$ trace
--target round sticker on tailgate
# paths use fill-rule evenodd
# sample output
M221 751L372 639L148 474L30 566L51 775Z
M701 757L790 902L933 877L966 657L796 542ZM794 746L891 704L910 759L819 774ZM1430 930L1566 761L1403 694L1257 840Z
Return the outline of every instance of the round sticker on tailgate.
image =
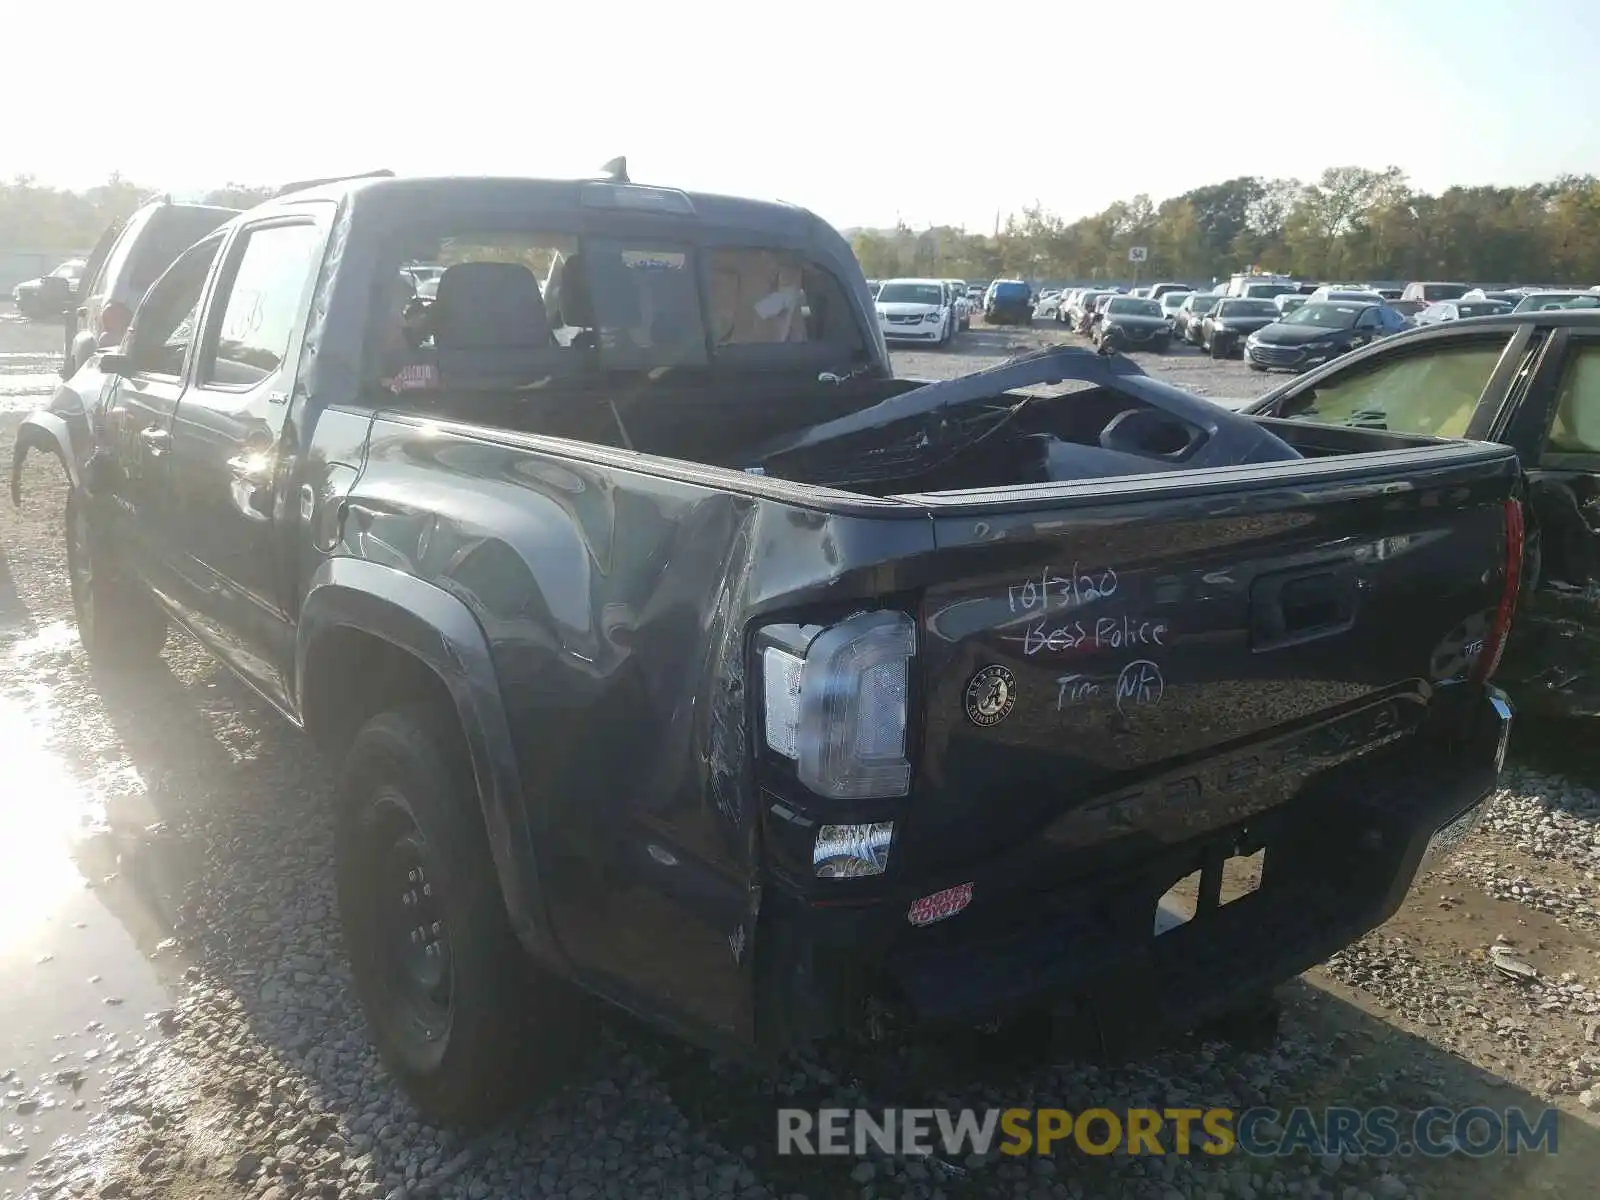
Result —
M958 914L970 904L973 894L974 883L968 882L921 898L913 903L908 912L908 921L915 926L924 926Z
M977 671L965 689L964 702L967 715L972 722L982 727L992 726L1008 717L1016 702L1016 684L1012 673L1003 665L991 664Z

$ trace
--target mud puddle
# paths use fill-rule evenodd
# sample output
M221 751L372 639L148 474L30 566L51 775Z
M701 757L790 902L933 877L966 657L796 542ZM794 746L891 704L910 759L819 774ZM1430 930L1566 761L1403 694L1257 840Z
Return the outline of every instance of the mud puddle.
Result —
M183 966L161 916L171 874L152 872L146 846L160 839L141 827L143 784L130 769L106 755L100 763L69 765L53 748L64 677L81 673L71 665L77 642L71 623L57 622L36 630L0 629L0 864L0 1018L0 1171L23 1172L59 1137L83 1131L98 1107L103 1081L149 1036L151 1017L168 1003L170 981Z

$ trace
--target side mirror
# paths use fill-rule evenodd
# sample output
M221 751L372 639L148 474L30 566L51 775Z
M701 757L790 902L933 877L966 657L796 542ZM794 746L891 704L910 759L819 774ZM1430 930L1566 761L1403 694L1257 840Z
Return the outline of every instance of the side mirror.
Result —
M102 353L99 359L99 369L106 375L121 377L128 377L132 374L133 366L131 359L128 355L118 352Z

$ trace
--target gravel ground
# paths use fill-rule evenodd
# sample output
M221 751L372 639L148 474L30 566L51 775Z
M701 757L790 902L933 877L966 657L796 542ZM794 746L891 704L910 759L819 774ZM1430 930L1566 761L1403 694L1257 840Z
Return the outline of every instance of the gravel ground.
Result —
M461 1197L538 1196L585 1200L664 1197L1157 1198L1293 1196L1388 1200L1411 1197L1591 1196L1599 1164L1600 942L1595 899L1600 856L1600 792L1524 761L1509 773L1490 820L1450 865L1419 883L1395 920L1284 990L1286 1017L1277 1043L1264 1052L1190 1040L1132 1066L1047 1065L1030 1046L995 1038L977 1059L918 1079L898 1100L934 1106L1275 1106L1330 1104L1563 1109L1559 1154L1465 1159L1087 1157L1075 1152L1039 1161L807 1160L776 1157L774 1108L884 1102L872 1050L834 1044L763 1079L652 1034L619 1015L596 1012L565 1088L490 1136L469 1140L420 1124L377 1064L350 996L333 906L325 767L254 697L176 636L156 677L94 686L71 636L60 533L62 491L51 464L34 457L26 475L27 507L0 518L0 691L16 705L47 693L52 716L35 718L34 732L103 810L78 848L79 869L100 892L133 896L111 910L158 921L178 998L108 1056L79 1057L47 1077L14 1077L1 1062L0 1190L44 1196L157 1197ZM949 375L1057 337L1053 328L1027 334L976 330L952 351L896 355L904 374ZM70 1069L95 1076L83 1130L53 1146L30 1145L30 1100L72 1097ZM1222 396L1260 391L1263 380L1238 366L1177 352L1150 368ZM1504 954L1533 966L1538 977L1522 981L1494 964ZM7 463L15 419L0 419L0 463ZM46 656L15 653L23 638L60 647Z

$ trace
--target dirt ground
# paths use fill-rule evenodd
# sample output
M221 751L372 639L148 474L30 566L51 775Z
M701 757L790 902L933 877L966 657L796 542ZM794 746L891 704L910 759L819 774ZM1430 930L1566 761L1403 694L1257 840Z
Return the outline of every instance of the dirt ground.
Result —
M773 1153L776 1106L863 1102L875 1097L860 1047L834 1047L788 1063L779 1078L755 1077L604 1014L568 1087L504 1129L475 1140L420 1126L366 1047L364 1028L348 997L329 880L326 770L259 701L174 635L157 678L96 685L72 636L61 541L63 491L54 465L35 456L25 472L25 507L0 513L0 692L14 720L4 728L12 764L47 758L63 773L62 799L33 795L41 770L13 769L6 820L42 801L79 807L58 823L82 883L153 967L156 992L116 1043L88 1058L78 1017L0 997L0 1024L36 1050L60 1043L63 1062L0 1063L0 1190L44 1196L161 1197L439 1196L690 1197L1182 1197L1331 1196L1335 1198L1593 1196L1600 1173L1600 1020L1600 801L1584 763L1559 751L1581 731L1519 731L1505 788L1488 820L1452 861L1417 883L1395 919L1283 990L1284 1027L1268 1050L1187 1040L1141 1063L1113 1068L1041 1061L1036 1048L926 1082L915 1101L932 1105L1195 1106L1391 1106L1408 1115L1429 1107L1560 1110L1558 1153L1295 1157L1280 1159L1063 1155L1030 1163L798 1160ZM949 350L895 354L901 373L931 379L972 370L1065 336L1050 325L1025 332L976 328ZM1211 395L1253 395L1273 380L1181 350L1145 359L1147 369ZM51 347L43 335L0 321L0 377L47 374ZM40 1096L74 1117L64 1125L40 1126ZM0 416L0 463L9 465L16 418Z

